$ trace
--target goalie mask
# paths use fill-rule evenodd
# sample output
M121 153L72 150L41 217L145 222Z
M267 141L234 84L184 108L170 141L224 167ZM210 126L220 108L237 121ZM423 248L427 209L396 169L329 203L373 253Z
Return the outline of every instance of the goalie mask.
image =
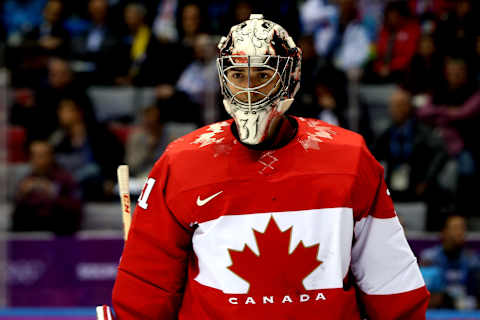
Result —
M223 102L226 110L235 121L240 140L244 143L252 145L259 144L271 136L283 114L288 110L300 85L301 52L287 32L280 25L268 20L264 20L261 14L252 14L249 20L232 27L227 37L222 37L218 46L220 52L217 64L221 88L224 98Z

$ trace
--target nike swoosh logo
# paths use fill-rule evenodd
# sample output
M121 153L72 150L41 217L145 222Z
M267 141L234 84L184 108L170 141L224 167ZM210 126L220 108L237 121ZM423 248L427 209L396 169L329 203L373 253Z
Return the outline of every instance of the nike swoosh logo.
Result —
M202 206L209 202L211 200L219 195L224 191L222 190L215 194L214 194L211 196L202 200L199 195L197 198L196 204L199 206Z

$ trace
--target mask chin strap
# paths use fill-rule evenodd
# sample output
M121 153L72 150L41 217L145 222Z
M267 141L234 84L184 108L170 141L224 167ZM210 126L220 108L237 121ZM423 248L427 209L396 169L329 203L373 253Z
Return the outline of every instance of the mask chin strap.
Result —
M277 109L278 113L283 114L287 111L293 102L295 100L292 98L288 99L281 100L278 104Z

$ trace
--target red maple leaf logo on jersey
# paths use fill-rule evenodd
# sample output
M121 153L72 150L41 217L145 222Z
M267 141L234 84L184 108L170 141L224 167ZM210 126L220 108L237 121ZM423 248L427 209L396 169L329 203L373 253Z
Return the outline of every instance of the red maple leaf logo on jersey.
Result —
M317 260L319 244L307 247L301 242L290 255L289 252L289 246L291 239L292 227L282 232L272 217L268 223L264 233L253 230L256 240L259 252L258 257L248 246L244 246L243 250L239 251L228 249L233 264L227 268L249 283L249 294L267 294L272 292L287 291L305 291L302 281L323 262Z

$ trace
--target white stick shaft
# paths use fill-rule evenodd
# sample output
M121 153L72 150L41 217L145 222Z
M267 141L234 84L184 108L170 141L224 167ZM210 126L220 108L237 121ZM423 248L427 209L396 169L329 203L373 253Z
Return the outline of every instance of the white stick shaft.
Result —
M117 170L118 182L119 190L119 194L121 201L122 212L122 216L124 232L124 240L127 240L131 222L131 205L129 187L129 170L128 165L120 165Z

